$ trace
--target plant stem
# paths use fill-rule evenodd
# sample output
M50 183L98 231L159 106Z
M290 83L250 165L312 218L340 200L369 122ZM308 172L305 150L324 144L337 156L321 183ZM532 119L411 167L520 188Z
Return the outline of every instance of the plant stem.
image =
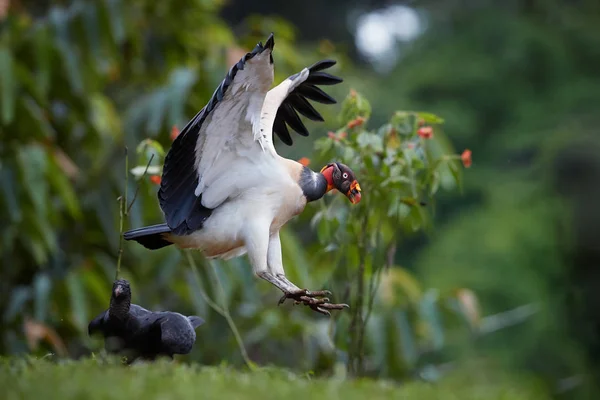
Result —
M143 173L139 179L133 198L131 202L128 206L125 212L126 217L129 213L137 198L140 186L142 180L145 176L154 157L154 152L150 157L148 162ZM126 199L125 200L125 204L127 204Z
M363 368L363 327L362 329L363 322L364 288L365 268L367 253L367 235L363 229L359 245L359 266L356 279L357 289L356 300L354 306L354 311L350 326L350 335L351 339L349 359L349 372L354 375L361 375ZM368 225L369 217L368 212L364 216L362 225L365 230Z
M186 250L185 254L189 264L192 269L202 297L213 310L225 318L237 342L242 357L247 366L252 370L256 370L256 366L249 356L244 345L243 340L231 315L226 302L224 289L213 264L207 259L211 271L219 287L220 294L222 305L220 306L210 298L202 288L199 273L195 262L190 252Z
M121 266L123 251L123 240L124 220L127 213L127 209L126 207L127 203L128 181L128 172L129 168L128 163L128 150L125 146L125 183L124 194L118 198L119 204L119 246L118 251L117 266L115 276L115 281L119 278Z

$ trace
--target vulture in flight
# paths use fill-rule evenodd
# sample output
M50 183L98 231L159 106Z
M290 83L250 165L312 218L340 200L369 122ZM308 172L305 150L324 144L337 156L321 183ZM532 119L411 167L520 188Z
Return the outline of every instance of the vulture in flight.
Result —
M228 259L247 254L255 275L271 283L283 292L280 304L289 299L305 304L315 311L329 315L329 310L349 307L344 304L332 304L326 296L332 294L326 290L311 291L299 288L285 277L279 231L286 222L303 211L307 203L319 199L332 189L336 189L356 205L361 199L361 189L352 170L340 162L330 162L317 173L297 162L278 155L273 144L274 135L288 145L292 144L289 127L302 136L309 134L298 114L315 121L324 121L308 100L333 105L335 100L317 86L338 84L343 80L324 71L337 63L332 60L323 60L289 77L273 88L274 72L273 56L274 38L272 33L265 44L260 43L231 68L205 107L190 120L172 144L165 159L158 198L166 223L130 230L123 235L126 240L134 240L149 249L154 250L173 244L183 249L200 249L206 257Z
M185 316L179 313L169 311L153 312L135 304L131 304L131 290L128 280L116 280L113 285L109 308L100 314L88 324L88 335L101 334L105 337L105 347L108 352L122 355L127 358L127 362L131 363L137 359L152 360L159 356L165 356L172 359L174 354L189 354L196 340L195 329L205 321L201 318L196 316Z

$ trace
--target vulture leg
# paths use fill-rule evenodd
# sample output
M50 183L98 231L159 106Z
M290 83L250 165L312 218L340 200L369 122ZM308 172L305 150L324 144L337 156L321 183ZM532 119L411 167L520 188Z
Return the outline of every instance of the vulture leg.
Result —
M326 315L330 315L328 310L348 308L349 306L345 304L335 304L329 303L329 298L324 297L332 294L329 290L310 291L306 289L301 289L287 279L283 267L279 234L276 233L270 237L267 258L268 269L257 274L261 278L269 282L281 290L284 294L278 303L281 304L287 299L293 299L296 304L302 303L308 306L315 311Z

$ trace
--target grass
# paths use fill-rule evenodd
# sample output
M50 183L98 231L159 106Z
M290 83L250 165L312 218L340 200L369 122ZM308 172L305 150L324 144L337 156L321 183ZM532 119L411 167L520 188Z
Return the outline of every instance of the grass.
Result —
M484 375L480 370L474 374L460 374L447 378L436 384L414 382L401 385L389 382L366 379L354 380L312 378L273 368L260 369L254 372L246 372L225 367L207 367L164 362L135 365L127 367L111 362L90 359L57 363L34 359L0 359L0 398L7 400L36 399L50 400L59 399L162 399L262 399L284 399L319 398L325 400L350 399L463 400L473 399L482 400L502 399L512 400L550 399L538 385L522 378Z

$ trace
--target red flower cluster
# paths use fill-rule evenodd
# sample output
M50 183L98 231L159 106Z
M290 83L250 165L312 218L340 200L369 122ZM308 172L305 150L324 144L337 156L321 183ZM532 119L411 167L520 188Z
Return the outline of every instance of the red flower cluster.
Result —
M328 133L328 137L333 140L337 142L347 137L347 133L343 131L338 134L334 133L336 132L329 131Z
M430 126L422 126L417 130L417 134L421 137L425 139L431 139L433 136L433 128Z
M178 136L180 132L176 125L174 125L171 130L170 137L173 142Z
M360 116L355 119L349 122L348 121L347 127L350 129L363 125L365 121L365 118Z
M299 159L298 162L304 166L309 166L310 162L310 159L306 157L303 157Z
M157 185L160 185L161 181L161 176L159 175L151 175L149 179L150 179L151 182Z
M461 159L463 164L465 168L469 168L472 164L472 154L471 150L467 149L465 149L461 155Z

